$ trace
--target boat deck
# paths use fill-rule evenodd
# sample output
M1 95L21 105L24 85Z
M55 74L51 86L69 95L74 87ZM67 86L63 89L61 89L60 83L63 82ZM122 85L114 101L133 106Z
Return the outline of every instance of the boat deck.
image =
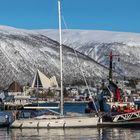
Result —
M50 128L48 129L53 128L77 128L88 127L86 128L91 127L97 127L97 122L98 124L99 117L65 117L63 118L58 118L42 119L43 118L39 119L29 119L25 120L27 119L16 120L11 124L11 128L19 128L23 129L28 128Z

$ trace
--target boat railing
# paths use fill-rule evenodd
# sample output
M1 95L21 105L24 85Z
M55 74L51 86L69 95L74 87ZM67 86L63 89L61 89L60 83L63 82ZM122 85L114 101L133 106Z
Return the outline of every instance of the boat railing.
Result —
M114 122L119 122L132 120L136 119L140 119L140 110L136 111L135 111L128 113L121 114L113 116L112 115L113 121Z

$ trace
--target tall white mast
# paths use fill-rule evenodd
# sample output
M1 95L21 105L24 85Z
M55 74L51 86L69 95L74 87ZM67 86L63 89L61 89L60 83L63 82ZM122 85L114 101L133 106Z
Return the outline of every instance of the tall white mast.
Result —
M60 7L61 9L60 0L58 0L58 13L59 27L59 38L60 52L60 75L61 89L61 93L60 108L60 113L62 117L64 114L63 99L63 65L62 50L62 42L61 27L61 11Z

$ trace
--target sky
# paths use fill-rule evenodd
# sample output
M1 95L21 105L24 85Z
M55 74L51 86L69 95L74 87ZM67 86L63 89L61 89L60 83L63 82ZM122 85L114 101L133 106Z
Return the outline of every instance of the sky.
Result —
M64 29L66 28L71 29L102 30L107 30L125 32L136 32L140 33L140 0L61 0L61 13L63 18L62 23L62 28ZM54 29L58 28L57 4L57 0L0 0L0 25L6 25L18 28L31 29L50 29L54 28Z

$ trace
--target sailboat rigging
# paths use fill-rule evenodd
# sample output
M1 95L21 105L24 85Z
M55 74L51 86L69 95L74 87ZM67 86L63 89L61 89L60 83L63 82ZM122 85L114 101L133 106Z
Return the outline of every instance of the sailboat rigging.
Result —
M79 63L79 68L82 75L84 79L85 84L87 88L89 95L93 102L94 107L97 114L98 116L99 114L99 113L96 105L94 99L91 94L87 81L85 77L84 71L83 70L80 65L80 62L78 56L77 51L73 48L77 61L78 65ZM59 28L60 38L60 44L62 40L61 37L61 20L59 26L60 24ZM62 16L63 21L66 28L67 30L68 28L68 27L64 18L64 16ZM61 13L60 12L62 11L59 11L59 16L60 18L58 19L61 19ZM59 48L62 48L61 43L60 45L61 47ZM59 1L60 1L61 0L59 0ZM63 87L63 84L62 85ZM63 90L63 89L62 88L62 90Z

